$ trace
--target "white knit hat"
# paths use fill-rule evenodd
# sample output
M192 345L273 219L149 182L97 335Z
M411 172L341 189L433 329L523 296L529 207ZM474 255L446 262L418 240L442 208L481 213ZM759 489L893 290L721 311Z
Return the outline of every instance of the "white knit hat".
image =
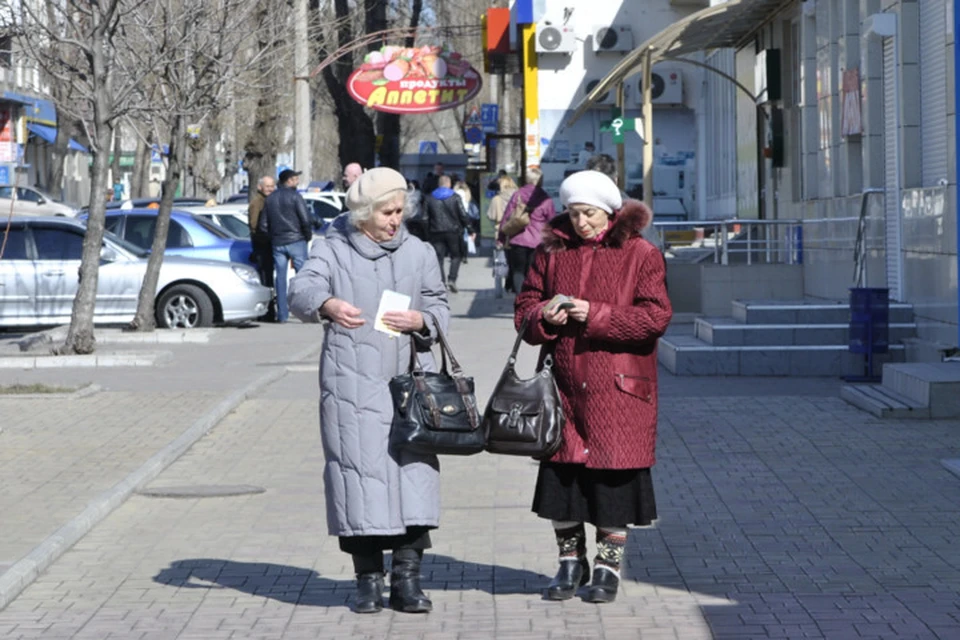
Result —
M619 188L608 176L598 171L587 171L573 173L563 181L560 187L560 195L561 203L565 207L569 204L585 204L599 208L610 214L622 207L622 198Z
M352 184L347 193L346 200L349 211L354 211L372 203L381 197L393 191L406 191L407 185L406 179L398 172L392 169L384 167L378 167L366 171Z

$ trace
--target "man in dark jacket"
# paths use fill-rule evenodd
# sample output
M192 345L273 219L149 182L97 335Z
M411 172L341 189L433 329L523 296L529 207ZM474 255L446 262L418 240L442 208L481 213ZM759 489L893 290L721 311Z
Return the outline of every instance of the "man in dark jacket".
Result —
M257 231L257 227L264 205L266 198L276 190L276 181L273 176L265 175L258 180L256 192L250 198L248 209L248 222L251 233L251 239L258 272L262 284L267 287L273 288L273 263L271 242L268 236Z
M457 293L456 281L462 256L461 243L465 229L469 226L470 222L459 197L451 187L451 180L449 176L443 175L438 177L438 187L425 197L425 204L427 212L428 237L437 254L442 278L444 274L444 259L449 255L451 260L449 274L445 279L448 289L453 293Z
M287 169L278 174L279 188L266 198L263 209L257 222L257 231L269 237L276 272L275 285L277 300L277 313L276 322L285 323L289 315L287 300L287 266L292 259L295 272L299 270L308 257L308 245L312 237L312 230L305 202L297 190L300 172Z

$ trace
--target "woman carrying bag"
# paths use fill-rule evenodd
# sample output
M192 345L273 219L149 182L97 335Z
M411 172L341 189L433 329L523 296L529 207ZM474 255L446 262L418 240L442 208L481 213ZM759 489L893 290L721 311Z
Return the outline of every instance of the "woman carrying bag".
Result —
M508 246L507 251L514 291L519 292L531 263L536 249L541 243L543 230L556 213L552 198L542 187L543 175L539 167L532 166L527 168L525 176L527 184L517 190L510 199L500 224L497 239L500 246Z
M616 598L628 525L647 525L657 517L651 472L653 467L657 420L657 367L656 344L670 322L672 311L665 287L665 263L659 251L639 234L653 217L645 206L634 200L623 201L615 183L600 172L582 171L567 177L560 187L560 199L566 210L549 224L515 305L515 323L518 328L526 324L525 341L542 346L541 363L549 355L566 419L559 451L540 464L532 511L552 521L559 552L559 570L547 589L547 599L564 600L573 597L578 587L592 581L584 597L589 602L610 602ZM595 526L597 550L592 578L587 554L585 522Z
M389 443L394 406L388 384L392 378L407 371L414 345L424 370L437 371L430 347L441 329L446 330L450 313L435 250L410 234L403 223L408 186L402 175L388 167L368 170L352 184L347 196L349 215L336 218L324 241L314 243L309 260L291 282L289 294L290 310L303 321L326 323L321 360L321 436L325 458L324 478L328 532L339 537L340 549L351 555L358 582L352 605L357 613L380 612L384 587L384 550L392 550L389 605L404 612L429 612L433 605L420 588L420 568L423 551L431 546L429 531L440 524L439 464L436 456L395 449ZM385 290L410 296L409 310L386 312L381 319L386 328L406 335L396 338L375 327L375 316Z

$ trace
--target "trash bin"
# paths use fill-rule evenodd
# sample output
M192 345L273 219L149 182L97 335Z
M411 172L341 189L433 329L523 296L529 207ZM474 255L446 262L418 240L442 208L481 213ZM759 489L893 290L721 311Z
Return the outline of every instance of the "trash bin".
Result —
M850 288L849 352L865 355L864 376L845 376L848 381L874 382L882 379L874 371L873 354L886 354L889 350L889 288Z
M889 288L850 288L849 350L853 353L865 354L882 353L887 353L889 349Z

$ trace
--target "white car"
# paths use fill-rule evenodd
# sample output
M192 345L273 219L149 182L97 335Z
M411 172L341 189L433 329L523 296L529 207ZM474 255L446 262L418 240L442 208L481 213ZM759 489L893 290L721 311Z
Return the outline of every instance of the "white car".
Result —
M327 191L323 192L307 191L300 194L306 201L315 231L322 235L332 221L343 212L346 193Z
M249 238L250 234L248 218L248 203L229 203L212 206L199 206L177 207L178 210L186 211L206 219L224 230L232 236L238 238Z
M73 302L79 286L79 272L85 227L74 218L16 218L11 222L6 246L0 260L0 327L57 325L70 323ZM253 320L265 314L272 295L271 289L261 286L257 273L250 265L165 255L160 271L155 304L157 325L166 328L190 328ZM147 254L135 246L107 232L102 247L94 321L98 323L127 323L135 316L139 293L147 265Z
M76 210L68 205L56 201L49 195L35 188L5 184L0 186L0 216L6 218L9 214L12 206L14 216L76 216Z

